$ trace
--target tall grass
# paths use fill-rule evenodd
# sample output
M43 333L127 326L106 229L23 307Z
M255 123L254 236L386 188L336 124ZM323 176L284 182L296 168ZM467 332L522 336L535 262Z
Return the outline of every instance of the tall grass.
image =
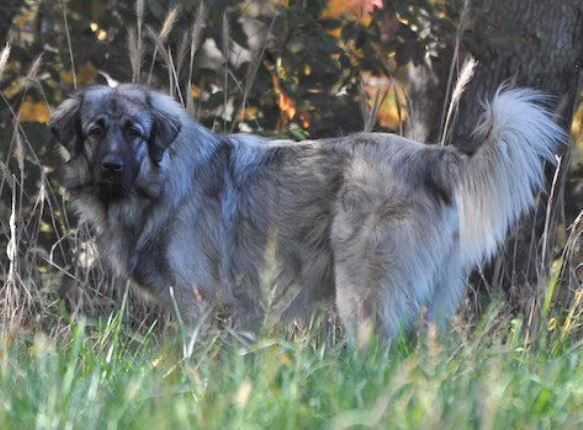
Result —
M549 344L544 341L535 349L525 349L523 328L518 320L499 322L501 316L493 309L470 336L454 332L444 337L429 332L390 351L374 342L366 352L320 341L307 332L288 340L280 333L271 333L250 346L223 334L198 347L189 359L184 360L170 341L160 345L159 338L151 334L139 339L127 336L119 313L95 329L78 322L71 326L72 333L66 343L39 333L32 338L4 337L0 346L0 429L42 428L127 429L164 428L244 429L267 428L289 429L416 428L579 428L583 419L583 368L580 345L555 340Z

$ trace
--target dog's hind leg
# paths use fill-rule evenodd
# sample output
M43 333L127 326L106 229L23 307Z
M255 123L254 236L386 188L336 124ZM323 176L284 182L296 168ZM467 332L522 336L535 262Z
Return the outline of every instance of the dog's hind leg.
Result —
M335 261L336 283L336 302L338 311L349 338L359 344L365 344L375 330L388 344L406 330L419 315L421 308L432 294L430 278L427 274L432 268L427 267L424 273L415 268L415 256L405 248L411 247L405 244L399 250L391 237L391 229L387 229L374 239L368 239L359 251L347 243L342 247L336 248Z
M441 328L446 327L448 321L456 312L460 304L463 299L468 280L457 252L453 255L449 256L436 278L435 283L435 289L428 307L429 312L428 315L430 321L435 323Z
M345 223L341 214L333 230L333 244L335 260L336 302L339 314L351 340L361 344L374 328L389 343L411 324L418 316L421 308L433 294L433 274L437 272L437 267L430 253L433 249L423 249L417 229L422 229L409 220L371 216L358 223Z
M366 342L374 332L377 320L376 313L376 295L374 289L371 285L367 285L366 278L362 272L366 262L358 259L352 259L352 264L349 260L336 264L336 302L337 310L346 331L347 337L350 341L361 343Z
M457 227L455 212L451 209L435 210L432 206L407 202L397 196L372 202L370 197L358 194L359 204L345 204L338 209L332 230L332 242L334 254L336 280L336 302L340 316L350 336L354 339L365 329L375 326L380 334L389 342L408 328L419 316L422 307L431 305L431 300L436 298L435 288L442 275L454 247ZM453 293L435 308L450 304L452 309L458 304Z

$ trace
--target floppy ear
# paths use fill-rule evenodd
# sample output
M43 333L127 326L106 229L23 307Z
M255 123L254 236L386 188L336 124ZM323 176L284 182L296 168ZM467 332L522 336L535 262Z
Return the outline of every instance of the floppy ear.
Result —
M72 151L81 134L80 129L80 112L81 101L80 97L73 96L60 104L53 114L48 124L53 135L59 143L63 145L70 151Z
M172 143L175 140L181 129L181 125L179 119L173 115L156 109L152 109L153 121L149 149L150 156L157 165L161 162L164 152Z

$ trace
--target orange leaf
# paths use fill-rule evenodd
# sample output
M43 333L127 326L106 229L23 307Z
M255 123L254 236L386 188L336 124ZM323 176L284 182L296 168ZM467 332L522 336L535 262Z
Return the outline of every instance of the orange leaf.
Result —
M286 116L289 121L294 118L296 114L296 105L295 101L284 93L281 93L278 98L278 102L280 109Z
M31 97L26 97L20 108L20 115L19 117L22 122L29 122L48 123L50 117L50 113L48 108L45 103L38 102L34 102Z
M372 21L372 14L375 8L381 9L383 8L383 4L382 0L329 0L326 8L322 14L322 18L336 19L342 17L353 19L365 26L369 26Z
M77 70L76 78L78 86L85 86L94 83L97 76L97 70L92 64L88 62L83 65L79 70ZM71 71L62 71L61 74L61 78L65 84L72 86L74 82L73 75Z
M573 118L573 121L571 127L571 132L575 139L576 144L580 147L580 150L583 149L583 102L578 108Z
M298 116L299 121L301 122L301 126L305 129L308 129L311 125L311 117L309 113L307 112L300 112Z
M393 129L397 129L408 117L406 96L405 91L397 81L386 76L376 76L369 72L364 71L361 75L363 81L363 85L369 107L372 109L379 96L384 96L378 109L377 116L377 120L382 127Z
M239 116L239 120L242 121L254 121L256 120L258 115L258 111L257 107L255 107L251 106L246 108L240 112Z
M287 120L290 120L294 118L296 114L296 104L294 100L288 96L280 82L278 76L272 73L272 80L274 88L274 91L278 97L278 105L281 111L285 115Z
M191 94L193 99L197 100L201 99L202 95L202 91L201 88L194 84L192 84L191 87Z
M408 115L406 110L405 97L403 92L394 87L385 97L379 109L377 117L379 123L382 127L395 130L406 120Z

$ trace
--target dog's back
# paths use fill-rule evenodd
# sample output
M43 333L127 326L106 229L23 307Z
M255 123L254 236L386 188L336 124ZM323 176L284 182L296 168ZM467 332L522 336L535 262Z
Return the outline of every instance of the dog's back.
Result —
M471 270L492 256L520 215L533 206L535 194L543 187L543 164L551 161L564 135L541 106L541 96L530 90L502 90L495 96L475 134L484 143L471 158L449 147L426 146L389 134L360 134L322 141L270 141L251 135L217 136L194 122L177 103L165 96L142 87L122 86L116 89L93 88L76 96L59 107L52 122L55 134L73 153L66 169L77 178L70 187L81 210L98 227L100 247L120 273L129 276L168 302L175 299L182 313L194 322L218 303L228 304L239 327L255 328L271 312L277 319L310 313L316 303L335 301L341 318L354 338L362 328L378 326L388 340L419 315L420 309L427 305L431 319L445 320L456 310ZM118 154L122 147L124 159L112 173L107 161ZM172 286L176 297L168 296Z

